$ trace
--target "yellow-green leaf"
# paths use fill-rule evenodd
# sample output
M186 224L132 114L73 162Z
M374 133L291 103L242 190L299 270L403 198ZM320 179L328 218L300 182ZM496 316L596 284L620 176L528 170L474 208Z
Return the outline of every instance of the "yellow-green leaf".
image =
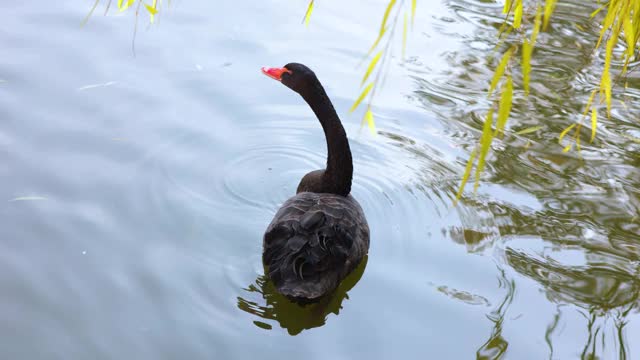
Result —
M532 48L534 46L538 36L541 24L542 10L542 6L538 5L535 16L533 30L532 28L531 44Z
M396 0L390 0L390 1L385 11L381 24L379 33L379 37L383 37L382 36L385 30L387 21L390 13L392 9L396 2Z
M503 8L503 14L507 14L510 10L511 8L512 0L506 0L504 5Z
M595 105L592 109L591 120L591 135L590 142L593 142L594 139L596 134L597 118L597 111L595 107Z
M370 83L363 91L361 94L354 103L350 109L349 112L353 112L359 105L372 89L374 85L374 83Z
M411 24L413 28L415 16L417 4L417 0L412 0L411 11Z
M308 26L312 12L313 12L314 4L314 0L311 0L309 4L304 17L303 21L306 27L307 26Z
M574 123L563 130L560 134L558 138L558 142L560 143L565 135L572 129L576 126L576 123Z
M582 123L579 123L577 127L575 133L575 142L578 153L579 152L581 151L581 147L580 142L581 141L580 132L582 125Z
M492 79L488 93L489 98L493 91L496 87L500 79L504 73L509 60L510 60L511 55L512 51L510 48L503 56L498 66L495 71L494 75Z
M124 1L125 0L118 0L118 9L119 7L120 11L123 11L130 7L130 6L134 4L135 0L127 0L125 4Z
M609 4L607 3L606 3L602 5L597 9L591 13L590 17L592 18L594 17Z
M562 151L564 153L568 152L571 149L572 145L573 144L568 144L570 145L565 146Z
M610 29L614 22L617 16L618 10L621 5L621 1L608 1L608 7L607 14L603 20L599 38L596 44L595 48L598 48L606 33ZM617 34L610 34L608 38L617 38Z
M523 50L522 58L523 80L523 87L525 92L525 96L528 96L530 87L531 60L532 54L540 27L542 11L542 7L538 6L536 12L533 29L532 30L531 40L529 41L525 39L522 46Z
M474 188L474 192L477 191L479 184L480 177L485 165L485 160L491 145L492 139L493 112L493 108L490 108L487 114L483 127L483 131L480 143L481 148L477 166L476 171Z
M361 82L361 85L365 83L368 78L375 67L377 63L380 59L382 55L383 51L381 49L374 57L370 63L367 69Z
M405 12L403 29L402 48L402 59L406 58L405 57L406 50L407 34L407 28L408 16Z
M608 69L606 69L602 76L601 81L601 87L600 85L601 92L604 92L605 96L605 100L607 108L607 115L610 116L611 102L611 82L610 75Z
M628 111L629 110L627 106L623 100L619 100L620 105L623 107L624 107L624 109ZM0 83L2 82L1 80Z
M152 5L145 4L145 8L147 9L150 14L151 18L151 22L155 21L154 20L154 16L157 12L158 11L151 6Z
M545 3L544 15L543 20L543 30L545 31L547 30L550 18L555 8L557 0L546 0Z
M94 4L91 9L89 13L87 15L83 20L81 24L81 26L84 26L88 21L91 16L95 10L99 2L99 0L95 0Z
M150 22L152 23L154 22L154 18L158 11L156 7L157 3L157 0L154 0L152 4L152 5L145 4L145 6L147 10L150 14Z
M532 133L537 131L543 128L543 126L536 126L532 127L526 128L515 133L517 135L522 135Z
M371 110L369 106L366 111L362 122L362 125L364 125L365 120L372 134L375 135L376 133L374 120L372 111Z
M586 116L590 108L595 95L597 91L597 89L595 90L593 90L589 98L584 111L583 114L583 116Z
M466 165L465 172L464 172L460 186L456 195L456 198L454 202L454 206L460 198L464 190L464 188L469 179L474 162L477 155L477 151L473 150Z
M637 6L634 10L634 17L632 23L634 25L635 31L635 39L638 39L640 36L640 3L636 3Z
M629 16L625 16L622 20L623 22L623 26L625 39L627 43L626 56L627 60L633 56L635 48L635 31L633 30L633 26L631 18Z
M502 91L500 98L498 114L498 118L496 126L496 133L504 133L504 128L511 110L512 104L513 88L513 84L512 77L508 76Z
M379 35L369 50L367 54L367 56L371 55L371 54L375 49L384 35L386 31L386 27Z
M523 5L522 0L515 0L517 1L516 6L514 12L514 20L513 27L517 29L518 28L520 28L521 24L522 17L523 11Z
M522 63L523 83L523 87L525 92L525 96L528 96L529 92L530 77L531 69L531 58L533 46L526 38L522 45Z
M367 55L370 55L377 46L380 41L386 32L387 28L386 25L391 11L396 2L396 0L390 0L390 1L386 9L382 20L381 23L379 34L377 38L374 43L369 50Z

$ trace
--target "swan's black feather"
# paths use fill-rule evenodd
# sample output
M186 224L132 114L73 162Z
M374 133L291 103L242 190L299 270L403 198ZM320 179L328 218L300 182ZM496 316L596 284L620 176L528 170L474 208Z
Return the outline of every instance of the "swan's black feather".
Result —
M263 248L263 261L268 270L268 274L280 293L297 300L312 301L334 290L344 278L357 266L369 250L369 229L362 208L352 196L343 196L334 194L302 192L286 201L277 213L264 235Z

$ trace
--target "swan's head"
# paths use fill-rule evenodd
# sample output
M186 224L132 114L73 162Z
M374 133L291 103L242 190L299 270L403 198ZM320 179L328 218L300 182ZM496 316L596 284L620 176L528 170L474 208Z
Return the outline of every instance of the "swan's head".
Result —
M313 71L303 64L295 63L290 63L281 68L273 67L263 67L262 72L266 75L276 80L281 82L286 86L302 95L309 89L318 82L318 81Z

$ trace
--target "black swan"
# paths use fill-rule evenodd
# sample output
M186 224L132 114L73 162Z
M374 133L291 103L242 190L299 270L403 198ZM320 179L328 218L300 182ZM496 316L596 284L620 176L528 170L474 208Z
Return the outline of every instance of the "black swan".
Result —
M309 172L300 181L295 195L283 204L266 230L263 240L263 262L268 276L273 282L278 292L297 302L303 303L316 301L335 290L343 279L356 268L368 251L369 245L369 228L362 208L350 194L353 171L352 157L346 133L336 112L323 87L312 70L302 64L290 63L281 68L262 68L262 72L300 94L314 112L321 124L325 134L328 153L326 169Z

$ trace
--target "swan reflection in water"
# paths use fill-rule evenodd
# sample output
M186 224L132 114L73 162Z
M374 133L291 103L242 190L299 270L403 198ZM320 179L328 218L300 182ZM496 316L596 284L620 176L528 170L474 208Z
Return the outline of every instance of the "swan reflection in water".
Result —
M296 335L307 329L324 326L327 316L331 313L338 315L342 308L342 304L345 299L349 299L348 292L356 285L363 275L369 256L365 256L359 265L344 279L336 290L331 294L322 298L318 302L305 305L301 305L293 302L277 292L273 284L266 276L262 275L257 278L254 284L249 285L245 290L253 295L260 294L266 304L260 304L242 297L238 297L238 308L263 319L254 321L256 326L266 329L271 329L272 325L265 321L275 320L291 335Z

